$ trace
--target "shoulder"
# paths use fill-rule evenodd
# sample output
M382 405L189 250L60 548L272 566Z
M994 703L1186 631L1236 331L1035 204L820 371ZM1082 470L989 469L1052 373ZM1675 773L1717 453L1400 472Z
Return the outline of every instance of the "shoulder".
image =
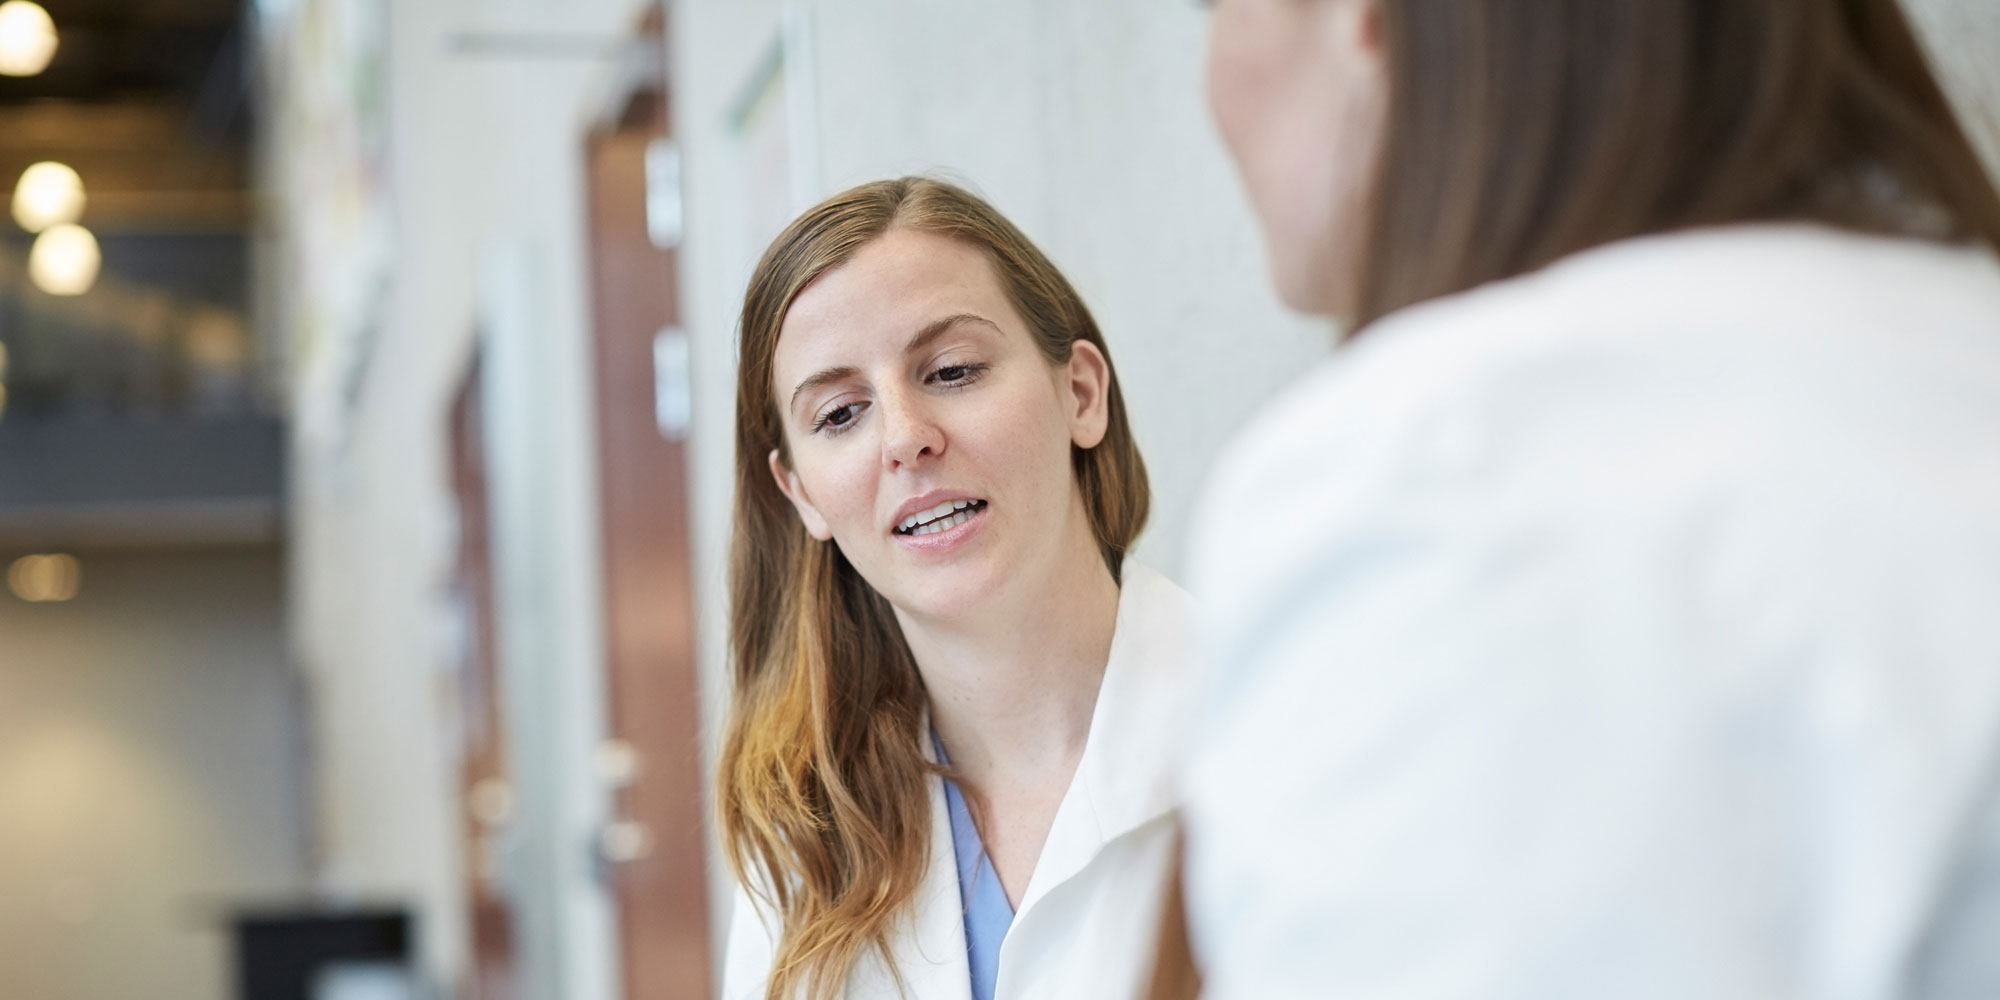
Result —
M1198 610L1190 593L1152 567L1128 559L1123 569L1118 610L1100 701L1102 706L1093 725L1093 740L1100 729L1127 730L1121 720L1167 720L1179 716L1193 658ZM1151 723L1136 728L1149 731Z
M1582 598L1605 604L1637 599L1641 580L1725 571L1753 592L1758 580L1815 580L1814 599L1854 601L1891 570L1914 580L2000 550L2000 534L1984 511L2000 503L2000 451L2000 270L1990 252L1776 225L1658 237L1599 248L1538 273L1411 309L1382 321L1279 397L1228 446L1197 509L1189 573L1205 613L1204 651L1217 677L1236 677L1283 633L1335 608L1372 608L1398 593L1398 610L1500 599L1502 580L1568 581ZM1832 572L1854 579L1836 596ZM1584 586L1591 579L1623 581L1615 588Z
M1149 565L1127 558L1121 573L1120 595L1114 642L1135 645L1134 653L1155 660L1175 661L1185 656L1190 622L1195 606L1193 598L1179 585Z
M1223 451L1197 512L1191 576L1203 601L1217 569L1284 559L1351 513L1391 516L1383 502L1486 504L1504 487L1523 492L1639 484L1620 475L1638 459L1680 461L1647 486L1731 470L1780 452L1797 459L1818 452L1832 474L1881 450L1920 448L1989 423L2000 392L2000 269L1991 253L1908 240L1847 235L1811 226L1756 226L1630 240L1577 255L1538 273L1411 308L1382 321L1278 396Z
M1195 603L1186 591L1153 568L1128 558L1123 568L1117 618L1087 747L1077 778L1090 793L1105 829L1129 830L1169 810L1172 802L1172 766L1177 757L1188 712L1187 692L1194 658Z
M1735 801L1778 803L1798 775L1840 774L1841 816L1959 816L1964 775L1985 774L2000 692L1991 610L2000 596L2000 339L2000 273L1987 253L1774 227L1637 241L1584 254L1541 273L1423 306L1384 321L1284 394L1236 439L1199 510L1190 577L1204 606L1206 669L1187 787L1192 884L1216 912L1278 914L1270 923L1202 927L1207 935L1255 945L1338 911L1352 928L1382 917L1344 902L1423 899L1408 926L1451 935L1450 914L1476 914L1482 939L1526 927L1536 900L1586 898L1550 885L1614 886L1630 875L1694 869L1630 864L1627 845L1664 858L1714 840L1645 843L1654 830L1681 835L1725 800L1673 795L1741 787ZM1756 853L1767 840L1720 860L1749 865L1714 914L1751 914L1739 893L1773 868ZM1604 822L1604 808L1637 787L1663 821ZM1682 899L1688 886L1669 878L1611 901ZM1742 733L1758 733L1758 768L1743 768ZM1262 844L1263 851L1203 854L1202 843ZM1347 858L1337 869L1300 870L1299 856ZM1564 852L1483 852L1492 845L1558 845ZM1825 815L1805 812L1802 829L1824 833ZM1481 881L1522 894L1464 892Z

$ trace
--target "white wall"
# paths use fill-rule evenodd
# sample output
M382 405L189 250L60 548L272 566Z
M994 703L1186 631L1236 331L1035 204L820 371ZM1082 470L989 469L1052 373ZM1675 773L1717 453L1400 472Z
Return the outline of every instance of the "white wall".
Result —
M69 603L33 605L0 591L0 916L0 993L15 1000L116 1000L144 996L219 1000L233 995L226 918L229 904L290 901L305 888L308 846L297 679L284 656L280 555L270 547L83 554L83 590Z
M1327 350L1329 329L1284 313L1269 292L1252 219L1208 119L1200 81L1207 16L1196 3L1154 0L938 0L830 0L790 5L771 0L682 0L671 16L677 127L686 148L689 239L681 272L698 372L693 456L702 656L712 744L724 700L725 577L731 482L735 325L753 247L737 247L729 207L739 165L727 121L740 92L785 19L804 16L810 28L816 114L809 132L819 151L811 200L866 180L913 172L945 174L985 194L1063 268L1092 307L1111 349L1152 479L1155 513L1136 555L1175 576L1191 503L1204 473L1227 437L1269 393Z

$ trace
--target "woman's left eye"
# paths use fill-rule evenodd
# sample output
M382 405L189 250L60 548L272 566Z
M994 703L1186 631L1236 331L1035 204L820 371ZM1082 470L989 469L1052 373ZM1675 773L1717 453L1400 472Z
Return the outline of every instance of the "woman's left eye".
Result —
M967 363L942 366L934 370L926 381L951 386L959 386L969 384L985 371L987 365Z

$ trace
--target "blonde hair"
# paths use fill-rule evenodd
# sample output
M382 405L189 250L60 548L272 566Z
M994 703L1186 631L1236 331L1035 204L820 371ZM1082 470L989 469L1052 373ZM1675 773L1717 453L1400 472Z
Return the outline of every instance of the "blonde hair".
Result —
M773 380L773 358L785 315L805 286L891 230L915 230L955 238L983 251L1009 299L1051 365L1066 363L1079 339L1109 354L1089 310L1057 269L1023 234L985 202L956 186L926 178L902 178L863 185L834 196L796 219L769 248L751 278L741 318L737 416L737 492L731 589L732 704L718 774L718 815L728 860L736 876L776 912L781 928L766 995L773 1000L793 996L801 986L812 1000L835 996L860 955L872 946L888 961L891 927L914 897L929 862L932 765L923 752L924 687L888 602L857 574L835 544L811 539L771 477L767 457L774 449L789 462ZM1072 466L1096 541L1114 578L1147 517L1150 489L1114 374L1110 380L1107 433L1095 448L1072 448Z

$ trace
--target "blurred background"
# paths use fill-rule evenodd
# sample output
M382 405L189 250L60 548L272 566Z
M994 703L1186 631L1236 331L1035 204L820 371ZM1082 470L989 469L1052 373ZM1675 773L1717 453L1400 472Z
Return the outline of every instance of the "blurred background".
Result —
M735 309L754 258L793 214L837 189L890 174L940 173L985 193L1066 268L1105 328L1155 483L1156 514L1138 555L1174 575L1187 513L1213 455L1260 401L1327 350L1331 332L1276 307L1249 214L1207 118L1200 79L1206 16L1192 0L564 0L13 0L0 6L0 182L13 184L0 239L0 834L0 995L9 1000L433 1000L653 1000L712 996L729 895L704 822L706 762L721 718ZM2000 165L2000 5L1988 0L1910 0L1973 131Z

